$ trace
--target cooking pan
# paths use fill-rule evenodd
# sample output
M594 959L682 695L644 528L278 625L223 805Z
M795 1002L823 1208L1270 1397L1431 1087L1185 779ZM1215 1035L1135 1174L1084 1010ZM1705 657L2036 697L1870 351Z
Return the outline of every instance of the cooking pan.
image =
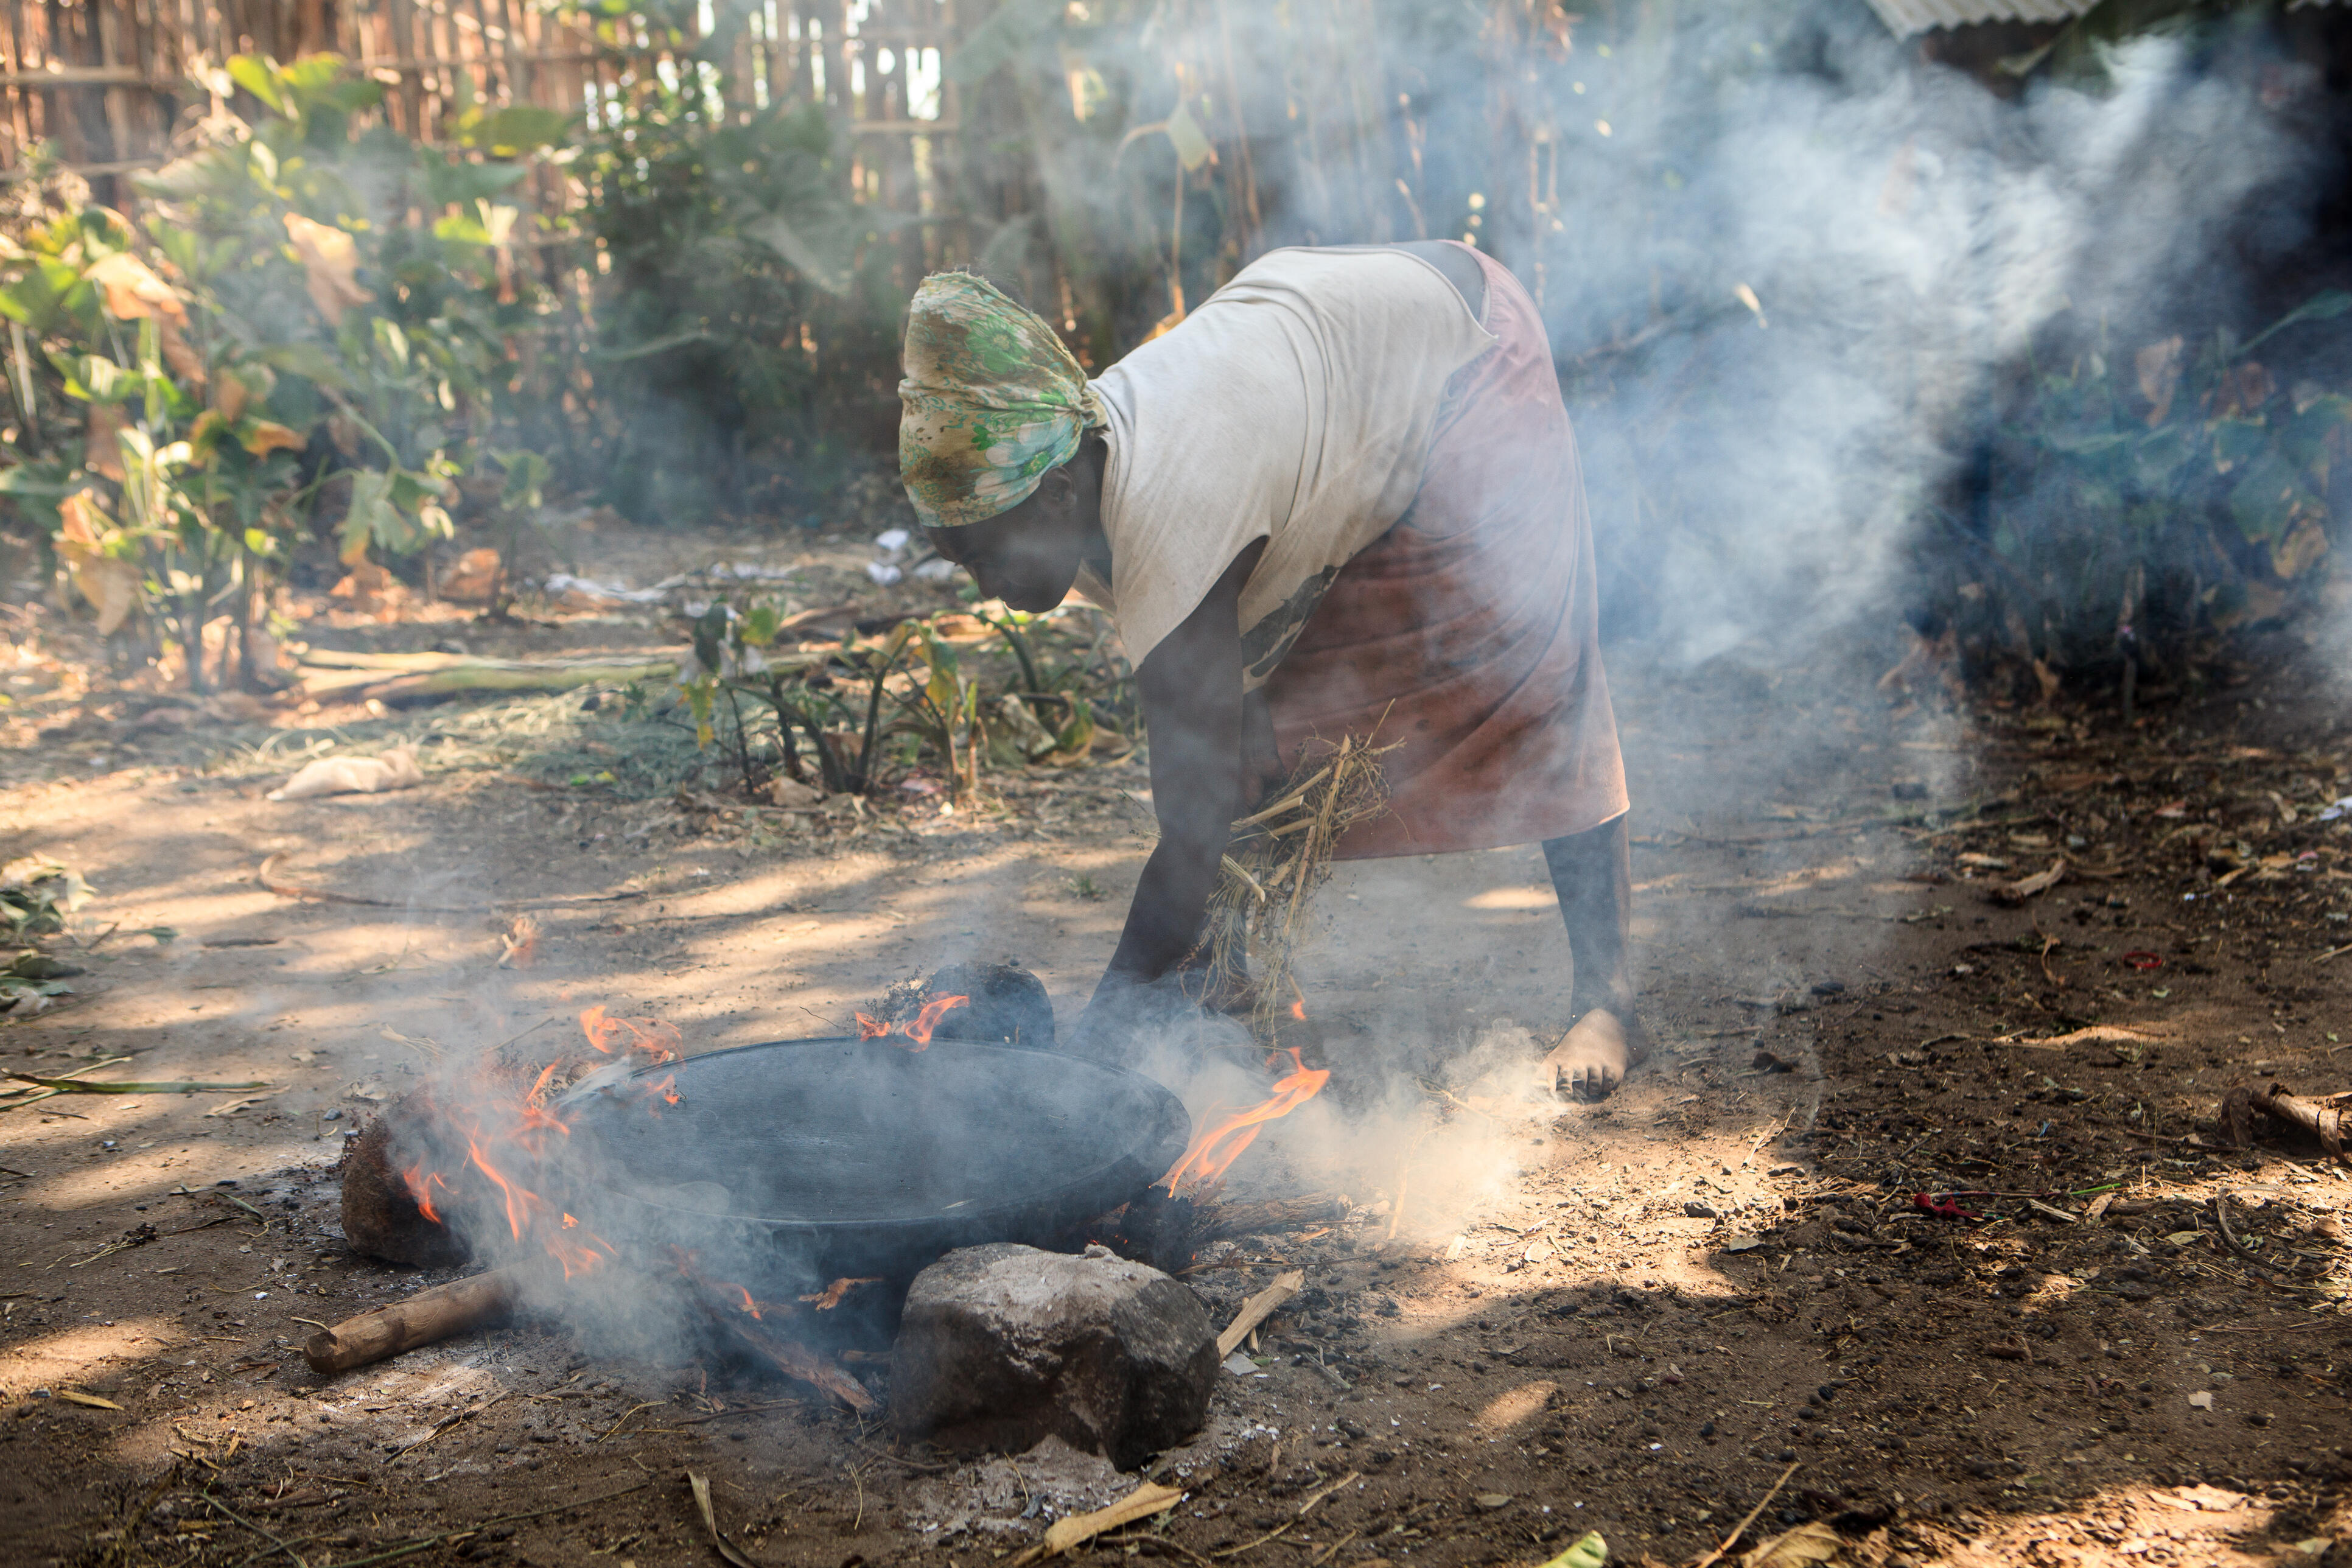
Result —
M892 1040L836 1037L745 1046L645 1069L591 1096L577 1110L565 1154L602 1225L709 1256L709 1267L750 1276L756 1293L849 1275L904 1279L952 1248L998 1240L1052 1246L1076 1226L1138 1197L1180 1158L1190 1135L1190 1119L1174 1095L1138 1072L1086 1059L997 1045L939 1041L918 1052Z

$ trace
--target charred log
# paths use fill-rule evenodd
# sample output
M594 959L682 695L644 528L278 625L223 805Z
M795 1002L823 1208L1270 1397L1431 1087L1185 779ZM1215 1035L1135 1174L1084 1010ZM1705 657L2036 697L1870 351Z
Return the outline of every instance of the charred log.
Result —
M875 1016L884 1024L901 1025L918 1017L928 1005L950 996L965 997L965 1004L947 1011L933 1026L932 1038L982 1043L999 1043L1042 1050L1055 1049L1056 1037L1050 998L1041 980L1017 964L954 964L944 966L925 982L910 981L893 986L875 1010Z

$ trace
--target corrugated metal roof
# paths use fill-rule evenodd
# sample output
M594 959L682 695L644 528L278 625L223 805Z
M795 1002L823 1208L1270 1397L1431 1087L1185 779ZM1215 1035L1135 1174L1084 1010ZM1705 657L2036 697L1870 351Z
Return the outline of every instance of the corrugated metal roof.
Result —
M1874 11L1898 37L1932 29L2000 21L2060 22L2084 15L2095 8L2100 0L1867 0ZM2290 0L2289 10L2337 4L2337 0Z
M2053 22L2068 20L2092 10L2098 0L1868 0L1873 8L1899 37L1935 28L1999 21Z

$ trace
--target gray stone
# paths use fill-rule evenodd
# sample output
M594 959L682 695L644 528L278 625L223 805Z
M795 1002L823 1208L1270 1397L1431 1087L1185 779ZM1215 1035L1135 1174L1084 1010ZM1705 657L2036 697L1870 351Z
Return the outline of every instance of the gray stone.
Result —
M1214 1330L1192 1290L1163 1273L1095 1247L1083 1256L1056 1254L1013 1244L994 1244L952 1252L917 1276L907 1299L891 1368L891 1418L902 1438L929 1438L946 1447L1024 1451L1049 1435L1128 1468L1193 1435L1204 1420L1219 1365Z

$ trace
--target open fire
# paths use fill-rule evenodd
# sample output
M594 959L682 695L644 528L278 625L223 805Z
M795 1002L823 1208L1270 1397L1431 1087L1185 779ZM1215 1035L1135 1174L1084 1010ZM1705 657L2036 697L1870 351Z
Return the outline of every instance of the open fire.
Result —
M1290 1058L1291 1069L1275 1081L1271 1096L1256 1105L1244 1110L1230 1110L1196 1134L1184 1154L1158 1184L1165 1187L1171 1197L1179 1195L1186 1182L1210 1181L1223 1174L1256 1138L1265 1123L1287 1115L1318 1093L1331 1077L1328 1069L1306 1068L1299 1047L1289 1047L1267 1058L1267 1070L1274 1070L1286 1054ZM1303 1002L1296 1011L1304 1017Z
M593 1271L619 1255L616 1248L524 1181L522 1173L545 1169L554 1151L553 1141L572 1136L572 1121L549 1102L565 1064L561 1058L545 1064L528 1088L516 1094L487 1066L454 1097L434 1096L433 1111L455 1142L461 1138L467 1152L461 1169L476 1172L492 1186L512 1240L535 1244L558 1262L566 1279ZM681 1059L683 1038L675 1026L656 1019L611 1016L601 1004L583 1012L579 1019L587 1046L616 1064L661 1065ZM399 1173L406 1189L427 1222L446 1226L441 1206L456 1194L450 1175L419 1156ZM673 1074L635 1091L649 1114L680 1103Z
M861 1011L854 1015L861 1039L902 1038L908 1042L903 1048L916 1053L928 1048L940 1022L950 1010L968 1004L970 997L959 994L938 997L923 1006L914 1019L895 1024L877 1019Z
M651 1116L682 1102L674 1073L639 1082L625 1075L683 1059L683 1038L677 1026L658 1019L617 1016L599 1004L578 1016L585 1045L612 1062L593 1073L566 1071L592 1064L576 1058L548 1062L519 1093L490 1066L479 1070L459 1090L434 1090L430 1110L452 1150L461 1142L466 1153L455 1171L436 1168L426 1156L412 1159L398 1174L425 1221L446 1227L457 1180L473 1173L488 1184L483 1194L513 1241L541 1249L561 1265L565 1279L593 1271L619 1255L617 1248L539 1190L562 1142L572 1137L573 1123L553 1097L601 1073L630 1085L631 1100ZM1291 1113L1323 1089L1330 1071L1306 1067L1299 1047L1286 1047L1265 1060L1270 1073L1288 1060L1265 1100L1246 1108L1219 1107L1158 1184L1171 1197L1222 1176L1254 1142L1265 1124ZM927 1050L942 1018L970 997L951 994L931 1000L912 1018L892 1022L856 1013L860 1039L888 1041L914 1053ZM761 1308L740 1285L700 1279L689 1253L673 1258L680 1276L741 1300L741 1310L757 1318ZM1290 1011L1303 1017L1303 998Z
M441 1238L378 1254L478 1259L492 1266L476 1289L455 1290L389 1341L322 1330L312 1364L342 1368L447 1335L513 1305L552 1305L548 1290L563 1286L564 1313L581 1324L645 1322L649 1312L717 1351L770 1364L862 1409L871 1397L824 1352L786 1336L806 1331L824 1342L869 1332L877 1313L888 1313L887 1269L850 1262L877 1253L826 1253L751 1240L775 1221L739 1216L729 1205L750 1190L721 1166L646 1165L639 1192L609 1184L615 1147L674 1148L680 1132L652 1128L693 1093L698 1119L739 1097L709 1087L729 1080L756 1098L766 1078L687 1060L677 1026L595 1006L579 1015L581 1036L545 1061L493 1057L418 1090L393 1109L376 1139L373 1188L346 1173L346 1227L354 1237L398 1225ZM1292 1048L1267 1058L1274 1092L1246 1109L1218 1108L1151 1190L1151 1200L1178 1205L1189 1226L1221 1178L1268 1124L1312 1099L1330 1079ZM939 1052L903 1068L958 1104L1031 1103L1034 1096L998 1085L1001 1064ZM885 1019L858 1014L858 1042L895 1047L872 1060L927 1051L945 1017L971 998L952 994ZM1161 1163L1173 1158L1181 1121L1167 1091L1154 1088L1130 1110L1139 1137L1161 1116L1157 1142L1144 1143ZM776 1145L821 1147L833 1114L860 1115L845 1105ZM840 1068L856 1076L859 1047L836 1040L810 1047L844 1054ZM1133 1213L1132 1188L1105 1194L1107 1214ZM1086 1223L1076 1212L1049 1221L1064 1237ZM361 1200L362 1226L352 1225L354 1190L385 1194ZM404 1198L407 1216L368 1205ZM1168 1104L1164 1113L1141 1110L1150 1093ZM952 1232L968 1215L939 1221Z

